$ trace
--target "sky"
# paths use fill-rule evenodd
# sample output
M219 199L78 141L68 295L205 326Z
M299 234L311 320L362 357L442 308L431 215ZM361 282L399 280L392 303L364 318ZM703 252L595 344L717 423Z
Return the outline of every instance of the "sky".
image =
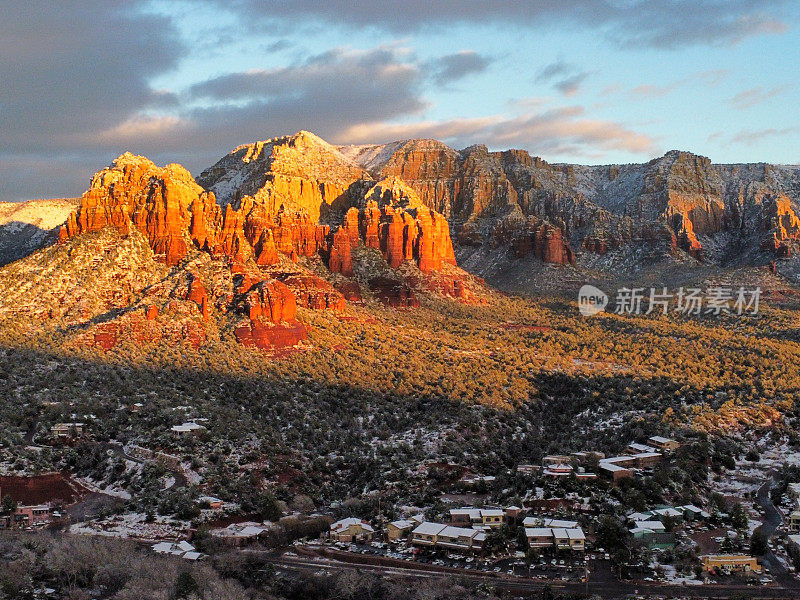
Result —
M384 143L409 138L437 138L457 149L480 143L492 150L522 148L548 161L593 164L644 162L674 148L691 151L717 162L800 163L800 81L796 80L800 57L800 2L755 0L410 0L406 2L345 1L183 0L86 0L76 3L47 0L0 1L0 201L80 196L94 173L128 150L160 163L179 162L196 175L240 144L309 129L334 144Z

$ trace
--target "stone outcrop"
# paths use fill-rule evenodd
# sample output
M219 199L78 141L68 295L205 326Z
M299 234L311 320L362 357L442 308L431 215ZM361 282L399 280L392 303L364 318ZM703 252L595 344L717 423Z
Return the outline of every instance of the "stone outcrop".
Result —
M296 320L296 301L293 293L285 284L275 280L264 280L253 282L247 277L242 277L235 302L240 312L248 318L235 327L235 338L245 346L266 349L279 349L292 346L307 338L306 327Z
M219 212L214 196L202 189L182 166L173 164L163 168L156 167L150 160L127 153L121 156L110 166L94 175L89 190L81 197L79 209L72 213L59 234L59 241L64 241L79 234L99 230L111 225L125 236L133 227L146 236L154 253L163 256L167 265L175 265L185 256L192 241L199 247L206 246L213 235L207 226L209 217L216 222Z
M324 279L311 275L302 275L298 274L279 278L283 283L291 289L299 306L315 310L330 309L340 311L345 309L345 297Z
M390 307L399 308L407 308L419 306L419 301L413 291L406 284L399 280L382 277L370 279L369 284L370 289L383 304Z

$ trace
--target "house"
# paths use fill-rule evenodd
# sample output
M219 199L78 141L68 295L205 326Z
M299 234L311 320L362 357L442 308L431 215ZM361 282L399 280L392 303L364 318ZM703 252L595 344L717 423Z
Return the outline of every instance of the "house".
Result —
M214 510L222 510L224 503L224 501L218 498L211 496L202 496L198 498L198 504L207 504L209 509Z
M746 555L704 555L700 557L703 569L708 572L716 570L731 572L761 572L761 566L756 558Z
M589 459L594 459L601 460L605 458L605 454L601 452L595 451L578 451L570 454L571 457L575 459L580 463L584 463Z
M439 547L455 550L472 550L476 540L475 539L479 534L483 534L474 549L481 549L485 538L485 533L475 529L451 526L447 526L438 533L435 545Z
M569 476L573 473L574 469L572 465L568 463L555 463L548 466L544 468L543 473L545 476L554 477L565 477Z
M694 505L684 505L676 507L677 509L682 511L684 520L689 522L708 519L711 515L706 511Z
M155 552L161 554L168 554L176 556L185 556L186 553L196 553L195 547L187 541L181 541L176 543L165 541L154 544L151 548ZM197 558L186 558L189 560L197 560Z
M648 444L652 446L659 450L669 452L673 452L680 447L680 443L673 439L667 438L660 436L653 436L648 439Z
M187 435L196 434L205 429L205 427L197 423L193 422L187 422L180 425L176 425L171 427L171 431L180 435Z
M388 540L391 541L396 541L401 539L415 527L415 523L409 520L398 520L389 523L386 528Z
M643 452L632 455L636 460L636 467L641 469L652 467L661 462L662 458L662 454L659 452Z
M448 525L431 522L423 522L412 531L412 543L421 546L427 546L431 547L436 545L439 533L445 529Z
M461 507L463 508L449 509L451 524L456 525L470 526L473 524L478 524L482 523L481 510L473 507Z
M56 438L60 440L73 439L83 435L85 428L85 423L79 422L70 422L68 423L57 423L50 428L50 433Z
M795 510L790 514L789 519L789 530L793 532L800 532L800 510Z
M354 517L350 517L334 522L330 527L330 535L331 539L343 542L366 541L370 541L374 536L375 530L365 521Z
M628 445L625 454L634 455L644 453L651 453L656 451L656 448L647 445L636 443L632 443Z
M684 512L676 508L670 507L665 507L652 510L653 515L660 519L662 522L666 519L671 519L673 523L679 523L683 521L684 517Z
M653 520L647 521L640 521L634 522L634 528L642 528L649 529L655 532L666 532L666 527L661 521Z
M675 543L674 535L662 529L655 529L643 526L646 522L639 522L630 531L634 539L639 540L645 543L651 548L659 548L663 549L673 547Z
M530 548L549 548L554 545L553 528L533 527L526 527L525 532Z
M506 518L514 520L518 517L522 509L514 505L507 507L504 510Z
M528 543L531 548L552 548L560 550L566 550L581 551L585 550L585 535L583 531L580 527L572 527L568 528L547 526L549 527L525 527L525 533Z
M629 478L633 477L633 472L631 469L608 462L602 461L599 464L599 474L609 479L615 483L625 478Z
M571 462L571 457L566 455L549 455L542 458L542 463L545 467L557 465L569 465Z
M28 506L22 505L18 506L12 515L5 516L0 519L0 526L7 528L17 528L42 527L50 523L55 515L50 504Z
M503 510L499 509L481 509L480 513L483 525L489 527L501 527L505 521L505 514Z
M517 472L526 475L533 475L541 470L541 466L529 464L522 464L517 466Z

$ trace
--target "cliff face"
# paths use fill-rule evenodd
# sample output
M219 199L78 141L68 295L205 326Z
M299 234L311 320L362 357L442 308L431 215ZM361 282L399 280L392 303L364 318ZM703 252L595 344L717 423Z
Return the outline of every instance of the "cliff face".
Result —
M516 257L538 248L543 261L571 262L572 248L603 255L631 244L659 244L666 253L682 250L701 261L730 261L732 253L741 252L742 247L766 249L780 256L787 255L798 238L794 224L800 199L800 168L765 165L713 165L708 158L674 150L645 164L593 166L550 164L521 150L489 152L485 146L473 146L457 152L433 140L413 140L378 146L345 146L339 151L369 171L374 178L398 176L417 193L423 203L447 216L462 247L499 246L509 242ZM661 226L666 226L675 238L661 232Z

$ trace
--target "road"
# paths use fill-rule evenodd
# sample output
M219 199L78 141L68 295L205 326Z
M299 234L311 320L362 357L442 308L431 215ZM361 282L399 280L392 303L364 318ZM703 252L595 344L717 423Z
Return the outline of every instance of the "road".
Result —
M771 500L769 493L774 481L774 473L770 472L768 480L758 489L756 500L763 509L765 519L763 524L756 530L761 530L769 539L783 522L783 515ZM784 587L795 590L800 590L800 582L791 574L787 570L785 566L775 555L770 547L767 552L761 559L768 567L778 583Z
M267 560L279 568L311 574L321 571L334 572L351 571L371 573L381 576L398 576L424 580L440 577L455 578L475 583L491 582L495 587L521 597L532 596L547 587L571 594L594 594L609 600L622 599L634 594L669 597L702 598L744 598L759 599L798 598L797 591L777 587L720 585L704 585L688 586L651 583L614 581L606 578L602 581L595 580L590 576L589 583L569 583L556 580L541 580L488 573L468 572L460 570L422 565L391 559L380 561L387 564L366 564L358 561L363 559L358 555L352 555L348 561L331 558L289 556L267 557Z

